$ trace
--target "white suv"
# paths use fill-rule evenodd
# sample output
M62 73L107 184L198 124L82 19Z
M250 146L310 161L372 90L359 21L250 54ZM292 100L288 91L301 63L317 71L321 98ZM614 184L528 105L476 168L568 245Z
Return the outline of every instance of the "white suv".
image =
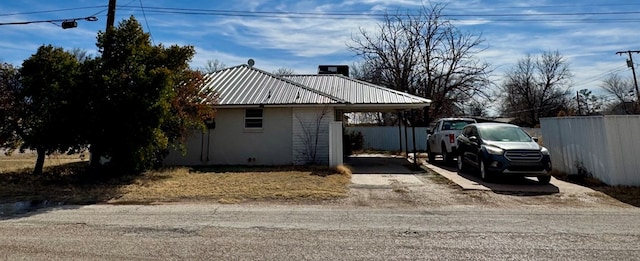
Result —
M427 129L427 150L429 162L435 162L435 155L442 155L444 161L448 163L452 161L456 156L455 154L457 150L456 139L463 129L467 124L476 123L476 120L471 118L442 118L437 121L432 129Z

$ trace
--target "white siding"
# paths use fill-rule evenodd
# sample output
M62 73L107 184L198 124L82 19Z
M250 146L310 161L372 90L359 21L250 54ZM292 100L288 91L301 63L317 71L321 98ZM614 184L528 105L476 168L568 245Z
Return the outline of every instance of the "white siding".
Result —
M297 165L312 164L316 164L329 165L329 122L333 122L334 114L333 108L327 107L319 107L317 108L294 108L292 112L291 122L292 126L292 157L293 163ZM315 163L313 155L315 151Z
M640 185L640 140L634 135L640 128L640 116L599 116L597 117L575 117L547 118L541 119L542 134L544 141L544 146L550 150L553 168L557 170L571 174L577 174L580 169L611 185Z
M329 152L329 166L334 167L343 164L344 159L343 144L343 127L342 122L337 121L335 122L330 122L330 126L329 137L330 141Z
M171 152L165 163L169 165L292 165L292 118L291 108L264 108L263 115L263 129L258 131L244 129L244 109L218 109L216 116L216 127L208 133L203 135L197 131L187 142L187 152L184 156L177 152Z

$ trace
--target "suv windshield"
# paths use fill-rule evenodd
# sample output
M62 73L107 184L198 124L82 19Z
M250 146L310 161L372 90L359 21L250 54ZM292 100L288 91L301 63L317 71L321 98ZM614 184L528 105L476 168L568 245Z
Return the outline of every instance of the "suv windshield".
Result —
M503 126L483 126L478 128L479 134L483 140L493 141L508 142L528 142L532 140L530 136L519 127Z
M473 121L459 120L449 120L443 122L443 130L462 130L464 127L465 126L469 124L474 123Z

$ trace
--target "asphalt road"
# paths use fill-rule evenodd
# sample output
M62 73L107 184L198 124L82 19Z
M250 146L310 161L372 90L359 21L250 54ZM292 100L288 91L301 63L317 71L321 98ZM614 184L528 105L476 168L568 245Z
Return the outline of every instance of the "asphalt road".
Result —
M24 216L8 218L0 221L0 259L7 260L197 260L412 260L420 259L471 260L640 260L640 209L616 209L604 210L574 209L553 210L539 209L489 209L472 206L451 206L440 208L402 209L384 209L328 206L274 205L263 204L255 205L172 204L147 206L115 206L111 205L65 206L37 211Z

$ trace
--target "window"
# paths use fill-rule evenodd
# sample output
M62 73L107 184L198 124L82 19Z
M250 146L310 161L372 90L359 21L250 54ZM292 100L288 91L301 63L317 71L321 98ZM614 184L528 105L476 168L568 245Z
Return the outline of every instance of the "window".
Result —
M245 112L245 129L262 129L263 125L263 109L246 109Z

